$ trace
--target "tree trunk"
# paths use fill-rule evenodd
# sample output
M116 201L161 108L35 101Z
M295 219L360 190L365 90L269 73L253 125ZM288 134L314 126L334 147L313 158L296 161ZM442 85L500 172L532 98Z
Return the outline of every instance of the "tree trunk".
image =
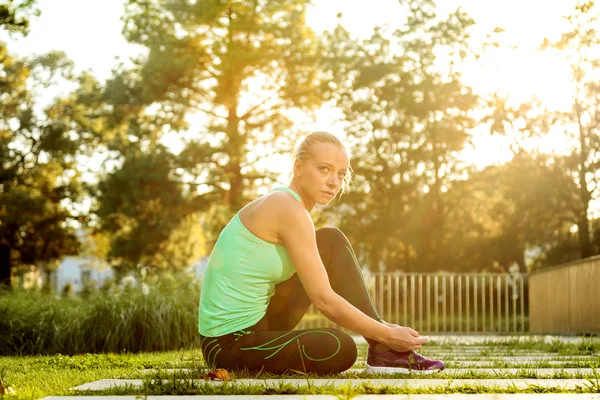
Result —
M517 261L519 268L519 272L523 274L529 273L528 272L527 267L525 261L525 251L521 252L521 256Z
M586 174L588 170L586 163L588 156L588 150L586 145L584 128L581 118L581 107L577 102L575 105L576 109L579 131L580 152L579 157L579 183L581 206L577 223L578 227L578 235L580 251L582 258L590 257L592 254L592 249L590 241L589 224L588 216L587 216L591 195L587 187Z
M229 175L230 190L228 194L228 204L232 212L239 210L243 205L243 195L244 183L241 168L244 143L245 139L239 132L239 118L236 113L237 101L234 101L233 105L230 109L228 118L227 131L229 139L229 150L230 160L227 167Z
M11 248L5 245L0 245L0 288L4 287L5 288L11 288L11 273L12 269L11 260Z

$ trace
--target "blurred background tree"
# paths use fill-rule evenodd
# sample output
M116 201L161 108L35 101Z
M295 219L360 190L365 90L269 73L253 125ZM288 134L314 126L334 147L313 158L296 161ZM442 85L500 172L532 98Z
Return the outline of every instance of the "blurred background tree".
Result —
M355 40L340 26L326 38L331 56L324 62L329 74L328 88L349 125L347 131L353 146L355 181L346 201L351 205L342 221L342 226L360 246L372 269L415 271L439 269L441 238L447 225L443 194L459 174L456 156L468 139L467 131L476 124L469 114L477 105L477 98L461 81L457 66L467 54L467 28L474 22L465 14L457 10L444 21L437 18L434 1L407 1L404 6L408 16L405 28L389 32L377 29L369 40Z
M10 0L0 5L0 28L5 30L12 34L26 35L29 33L30 21L31 17L37 17L40 13L39 9L35 9L36 0Z
M98 186L98 208L95 212L100 219L100 232L106 232L111 239L111 245L108 255L118 275L123 275L141 265L155 269L165 269L172 266L178 270L184 269L205 254L204 239L199 217L195 212L193 200L189 194L185 194L179 181L173 178L174 156L162 146L158 145L154 148L145 150L131 148L120 169L108 175Z
M17 59L9 54L7 47L0 43L0 99L3 106L0 110L0 227L0 285L9 286L13 267L22 264L37 264L48 271L57 265L52 263L66 255L78 253L79 247L73 226L68 224L70 218L78 219L80 215L73 215L64 202L77 202L81 191L81 186L75 158L80 139L72 135L63 119L66 110L55 104L44 109L39 115L35 111L35 93L30 87L44 86L54 76L59 74L70 80L72 64L60 53L51 53L28 60Z
M593 249L589 216L590 201L598 198L599 178L597 172L600 161L600 31L600 20L594 1L582 1L577 4L575 11L566 17L569 25L568 31L563 33L561 39L554 43L546 39L540 48L544 49L553 48L559 50L570 62L573 86L573 105L570 112L563 112L556 115L559 124L563 126L569 142L577 143L573 151L566 159L564 166L577 186L577 213L576 222L580 257L584 258L596 254Z
M379 27L362 40L341 25L318 36L306 21L309 0L249 1L126 0L123 37L141 50L139 56L115 66L110 78L100 80L89 72L74 73L74 65L61 51L23 58L11 54L8 44L0 42L0 282L6 286L17 269L34 264L49 274L63 256L82 252L106 258L121 277L143 265L155 271L183 269L209 253L222 228L237 210L273 186L280 174L282 157L302 134L297 116L313 117L323 104L338 111L350 145L355 176L349 192L330 207L318 207L313 214L318 226L336 224L350 237L364 266L374 271L507 271L516 266L522 272L600 253L600 225L594 210L598 195L600 101L598 8L592 1L580 1L566 20L569 27L558 41L545 40L538 51L557 52L570 61L574 107L566 111L553 111L536 99L516 103L510 93L478 94L464 82L464 64L490 48L507 47L502 27L495 28L480 48L473 45L470 33L475 21L461 10L441 15L434 0L407 0L400 4L406 20L393 28ZM478 130L510 141L510 161L480 168L460 157ZM38 13L34 0L21 0L0 4L0 29L17 38L25 36ZM549 153L540 146L558 132L565 138L564 148ZM51 101L42 105L43 92L59 81L70 85ZM89 240L100 243L90 251Z
M130 0L126 6L124 35L128 41L143 46L148 51L136 60L133 69L121 69L106 86L107 99L114 107L134 109L153 107L152 128L159 136L167 131L178 131L184 146L173 167L182 169L183 187L205 199L197 202L197 210L205 213L204 221L208 242L213 244L218 233L235 212L253 197L260 186L268 185L277 179L277 173L259 162L270 155L285 152L298 133L293 127L287 111L297 109L309 111L320 105L316 65L319 52L319 39L305 24L305 11L308 1L294 0L271 2L244 1L228 2L206 2ZM202 121L203 130L186 134L192 117Z

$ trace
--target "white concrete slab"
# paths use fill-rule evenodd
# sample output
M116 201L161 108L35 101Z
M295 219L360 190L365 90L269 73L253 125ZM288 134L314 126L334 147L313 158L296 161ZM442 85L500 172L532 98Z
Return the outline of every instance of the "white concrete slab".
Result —
M453 368L464 367L488 367L492 368L497 366L500 363L512 368L518 368L524 366L530 366L534 363L537 364L541 361L537 360L532 362L524 361L501 360L473 361L451 361L445 360L447 365L449 365ZM567 360L563 361L553 360L543 360L542 362L546 365L559 368L563 365L571 365L575 364L585 366L596 363L592 360Z
M281 400L339 400L337 396L331 395L226 395L194 395L196 396L189 395L171 396L167 395L155 396L149 395L151 396L142 396L143 400L217 400L225 398L232 398L236 400L270 400L274 399ZM140 400L140 396L110 396L51 396L40 399L42 400Z
M449 355L440 359L447 360L463 360L467 361L469 360L480 361L493 360L491 361L500 360L536 361L545 360L563 360L576 361L580 360L593 361L600 361L600 356L582 355L583 356L556 355L545 354L541 355L523 355L501 356L492 356L462 355ZM423 355L429 358L433 358L433 355L423 352Z
M420 394L400 395L396 394L388 395L384 394L378 395L359 395L352 398L352 400L600 400L600 394L555 393L541 394L458 394ZM220 395L197 395L193 396L189 395L171 396L166 395L156 396L145 396L143 400L216 400L226 398L230 398L238 400L338 400L338 397L333 395L230 395L226 396ZM42 400L139 400L139 396L112 396L51 396L40 399Z
M352 400L600 400L600 394L555 393L539 394L458 394L436 394L384 395L359 395L352 398Z
M587 375L592 375L597 372L600 373L600 369L585 368L577 369L551 369L523 368L481 368L475 369L453 368L448 368L436 374L436 376L449 376L447 375L458 376L471 373L482 374L496 374L501 376L514 375L521 373L534 374L538 377L551 377L558 373L569 375L574 375L578 374ZM362 371L364 369L358 369L358 371Z
M586 387L591 385L587 379L238 379L226 382L229 385L239 386L260 385L267 387L278 387L282 384L288 384L294 387L300 387L308 385L315 386L327 386L332 385L337 387L358 386L367 383L376 386L404 386L412 388L426 387L430 388L439 386L448 387L474 386L479 387L515 387L519 389L525 389L532 385L545 388L552 387L572 390L578 387ZM142 379L105 379L73 387L72 390L88 391L101 390L128 385L132 387L140 387L144 384ZM221 385L225 382L219 381L191 380L194 384ZM165 383L170 381L165 379Z
M427 351L439 353L474 353L483 352L506 353L548 353L547 351L540 349L522 349L508 348L505 346L494 346L494 345L482 347L477 347L465 345L457 345L451 348L445 348L433 346L429 346L425 344L421 351Z
M497 335L486 333L452 334L429 334L423 330L419 330L420 334L428 337L433 345L463 344L468 345L490 345L496 343L504 343L517 341L521 342L534 341L541 341L547 343L551 343L558 341L565 343L591 343L600 344L600 337L567 336L553 335L535 335L531 334L515 335ZM362 336L352 336L356 343L365 345L366 341Z
M491 374L514 375L521 373L535 374L539 377L548 377L553 376L558 373L569 375L592 375L596 373L600 373L600 369L588 368L447 368L435 376L444 375L461 375L470 373L483 374ZM195 371L191 369L162 369L160 373L171 374L179 373L182 374L188 374ZM139 374L144 375L159 372L159 370L154 369L138 370ZM364 367L360 368L352 368L342 373L363 373Z

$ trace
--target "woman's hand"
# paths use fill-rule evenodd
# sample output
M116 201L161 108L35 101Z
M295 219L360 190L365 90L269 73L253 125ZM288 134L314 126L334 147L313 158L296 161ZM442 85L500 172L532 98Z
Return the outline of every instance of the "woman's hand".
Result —
M397 351L405 352L407 351L421 349L422 345L428 341L428 338L424 337L420 337L419 333L413 329L408 327L404 327L382 321L382 323L390 328L389 337L385 344L393 349Z

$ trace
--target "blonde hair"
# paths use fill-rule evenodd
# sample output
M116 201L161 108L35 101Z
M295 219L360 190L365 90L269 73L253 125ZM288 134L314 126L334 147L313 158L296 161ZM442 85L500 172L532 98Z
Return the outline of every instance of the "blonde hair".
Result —
M328 132L322 131L316 131L310 133L300 140L292 151L292 165L295 164L295 161L307 158L312 155L310 151L311 146L316 143L330 143L338 146L350 156L350 153L348 149L338 137ZM347 190L352 179L353 169L350 167L344 177L341 188L342 194Z

